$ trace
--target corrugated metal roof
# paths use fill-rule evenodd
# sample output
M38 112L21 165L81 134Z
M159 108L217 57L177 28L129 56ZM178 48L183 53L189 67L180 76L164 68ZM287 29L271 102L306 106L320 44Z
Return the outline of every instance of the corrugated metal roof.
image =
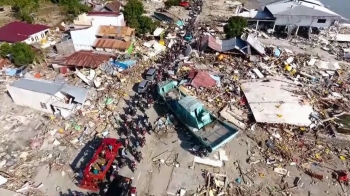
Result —
M111 57L110 55L94 53L91 51L79 51L74 53L65 59L62 63L62 64L67 66L82 67L96 68L100 66L103 63L108 61Z
M108 16L106 17L110 16L115 17L115 16L119 16L121 14L118 12L88 12L87 16Z
M197 88L202 87L203 87L207 88L212 87L216 85L216 82L208 73L204 72L198 72L194 79L192 80L191 85Z
M53 96L54 95L58 92L62 92L74 97L74 101L80 103L84 103L88 93L88 89L73 86L65 84L66 83L59 83L52 81L44 80L33 78L22 78L9 85L11 86L22 89L39 93L51 95Z
M312 16L337 17L341 18L342 17L338 14L325 7L324 6L323 4L316 0L295 1L293 0L283 0L278 2L277 2L264 6L274 15L283 15L308 16Z
M107 3L105 7L109 10L114 12L119 13L120 11L121 3L117 0L115 0L115 1Z
M49 29L49 26L37 24L30 24L23 22L16 21L8 24L0 28L0 41L9 42L9 43L20 42L25 40L29 38L29 36L44 30Z
M245 50L243 50L247 45L244 41L239 38L233 38L226 40L221 40L217 39L212 36L207 36L207 38L202 38L202 42L208 42L208 47L216 51L223 52L235 49L239 50L244 53L246 53Z
M127 41L127 42L119 40L112 39L108 39L98 38L95 42L94 47L99 48L113 49L124 50L128 49L130 47L131 41Z
M265 48L262 44L257 38L254 34L248 34L247 39L248 40L246 40L248 44L252 46L255 50L261 54L265 54Z
M198 108L203 107L203 105L199 100L192 96L187 96L185 97L181 99L180 99L178 103L186 110L189 112L193 112L194 110Z
M97 36L108 37L116 37L123 38L128 36L132 36L134 34L135 30L135 29L124 26L115 26L101 25L98 31Z

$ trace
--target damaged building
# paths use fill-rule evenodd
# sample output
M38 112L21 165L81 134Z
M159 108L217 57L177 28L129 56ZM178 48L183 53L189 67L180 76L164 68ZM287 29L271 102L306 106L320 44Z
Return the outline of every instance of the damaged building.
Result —
M235 15L244 17L248 19L249 23L256 25L256 29L264 29L269 28L273 31L282 31L288 34L297 34L299 30L303 29L307 32L312 30L312 27L317 28L326 28L332 26L338 22L343 21L347 21L347 19L338 14L334 12L328 8L318 0L282 0L266 5L260 10L250 10L240 7L240 11Z
M112 12L90 12L88 13L79 15L77 19L73 21L73 25L70 30L70 32L74 47L75 51L86 50L92 50L97 38L96 35L101 25L116 26L125 26L124 18L123 14Z
M52 81L44 80L33 78L21 78L8 86L7 89L11 97L15 104L28 107L47 113L52 113L59 116L66 118L70 116L78 110L84 103L88 95L88 89L80 87L69 85L61 81Z
M257 38L257 37L252 34L245 34L240 37L224 40L216 39L215 37L211 36L203 36L201 40L200 47L203 51L213 50L217 52L232 53L234 53L246 55L252 55L256 54L263 55L265 54L265 49L264 47Z
M97 50L97 51L101 51L112 52L117 50L121 51L125 51L126 50L130 47L131 43L134 38L135 34L135 29L124 26L101 25L96 35L97 38L94 44L93 48Z

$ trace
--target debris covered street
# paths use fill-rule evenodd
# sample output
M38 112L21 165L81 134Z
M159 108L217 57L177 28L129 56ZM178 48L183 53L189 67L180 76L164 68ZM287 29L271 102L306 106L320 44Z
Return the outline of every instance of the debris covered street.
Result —
M115 195L125 191L125 195L154 196L171 195L190 196L253 195L307 195L311 196L334 195L349 195L349 181L348 177L350 154L349 117L350 113L349 96L349 27L336 23L313 30L286 24L281 20L274 21L265 14L262 20L256 10L249 10L239 1L232 2L195 0L164 10L163 2L153 1L142 2L148 14L161 21L153 34L140 38L135 36L135 29L126 26L117 13L92 12L80 15L71 26L60 25L71 30L70 39L60 41L47 49L45 65L28 66L24 68L13 68L9 62L2 59L0 110L0 196L28 195L32 196ZM247 17L248 25L241 36L228 39L224 37L224 23L232 16ZM279 16L273 4L268 4L262 12L267 12L275 18ZM92 25L94 42L89 39L91 31L80 27L87 24ZM288 7L307 6L310 2L301 1ZM50 32L56 39L62 33L58 28ZM215 8L223 11L220 15L211 11ZM316 0L313 6L323 7ZM123 37L122 41L109 37ZM83 44L87 39L89 46Z

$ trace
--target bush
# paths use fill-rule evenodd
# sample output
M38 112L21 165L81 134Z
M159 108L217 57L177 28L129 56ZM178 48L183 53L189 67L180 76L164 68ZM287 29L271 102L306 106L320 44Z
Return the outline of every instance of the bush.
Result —
M13 0L15 1L11 2L13 12L15 17L19 19L28 23L33 23L34 21L34 19L31 14L37 11L39 7L39 1L37 0Z
M236 37L242 35L243 32L245 27L247 27L248 23L246 19L242 17L236 16L234 16L229 19L227 24L224 27L224 31L226 35L227 38L231 38Z
M67 16L67 20L72 21L70 20L74 20L79 14L84 13L91 11L91 7L87 6L88 5L81 4L79 0L52 0L52 2L62 6L63 9Z
M31 64L34 60L35 56L35 53L30 46L25 43L17 43L10 45L6 43L0 45L0 53L1 57L6 58L7 58L7 55L10 55L11 58L10 58L15 65L19 67L19 66Z
M166 8L170 8L172 6L179 6L180 0L168 0L165 2L165 6Z

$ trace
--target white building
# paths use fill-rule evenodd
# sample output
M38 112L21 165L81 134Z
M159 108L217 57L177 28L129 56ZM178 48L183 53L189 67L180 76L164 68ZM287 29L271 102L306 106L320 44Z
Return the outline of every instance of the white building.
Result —
M290 33L293 29L297 35L299 27L307 27L310 31L311 27L322 28L329 27L340 21L347 21L347 19L334 12L328 8L323 5L320 1L316 0L282 0L266 5L260 10L249 10L241 6L238 6L235 16L241 16L247 18L248 22L252 24L256 23L256 29L260 28L263 26L276 30L275 28L287 29Z
M90 12L87 14L83 14L78 17L77 20L74 20L74 28L71 29L71 38L72 38L75 51L84 50L93 50L92 46L93 47L96 40L96 35L101 25L121 26L125 26L124 16L120 13L110 12Z
M7 89L13 101L18 105L25 106L44 112L49 113L53 113L57 115L60 115L65 118L68 117L80 107L85 101L88 93L88 89L68 85L63 82L54 81L50 81L33 78L23 78L16 81L7 87Z
M291 25L309 27L316 27L320 28L324 27L328 27L334 24L334 22L342 20L347 20L323 5L320 1L316 0L284 0L282 1L276 2L265 6L266 10L272 14L275 19L275 25L282 26L286 26Z
M22 22L16 21L8 24L0 28L0 42L14 43L19 42L24 42L28 44L36 43L40 42L44 39L46 40L47 36L49 33L49 26L37 24L30 24Z

